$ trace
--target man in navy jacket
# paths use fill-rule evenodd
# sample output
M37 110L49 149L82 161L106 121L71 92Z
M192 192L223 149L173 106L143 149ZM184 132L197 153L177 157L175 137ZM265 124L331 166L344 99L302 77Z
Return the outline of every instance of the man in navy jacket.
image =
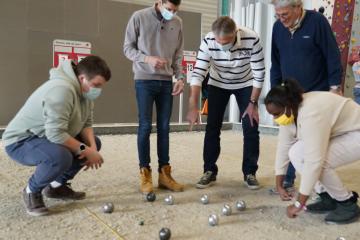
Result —
M272 54L271 52L272 63L270 75L271 87L281 84L281 80L287 78L292 78L297 80L306 92L313 91L331 91L335 93L342 93L340 88L342 72L340 53L336 40L327 19L321 14L315 11L303 10L303 0L272 0L275 7L276 15L278 19L273 26L272 41ZM284 187L287 188L293 187L295 176L295 169L290 163L287 174L284 179Z

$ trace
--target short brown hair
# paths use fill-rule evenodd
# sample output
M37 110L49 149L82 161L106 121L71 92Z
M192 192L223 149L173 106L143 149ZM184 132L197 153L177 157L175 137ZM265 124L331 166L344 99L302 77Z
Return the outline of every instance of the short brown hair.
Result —
M170 2L176 6L179 6L181 4L181 0L162 0L162 3Z
M93 55L85 58L80 61L74 68L75 73L78 77L80 74L84 74L91 79L98 75L104 77L106 81L109 81L111 77L111 71L107 64L107 63L101 58L97 56Z
M236 24L233 19L227 16L221 16L214 21L212 25L212 31L216 36L227 35L235 33L237 26L236 28Z

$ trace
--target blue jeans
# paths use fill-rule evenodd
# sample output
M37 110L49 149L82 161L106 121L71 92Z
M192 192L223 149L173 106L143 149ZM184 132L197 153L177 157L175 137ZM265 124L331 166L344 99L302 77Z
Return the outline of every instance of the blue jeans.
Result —
M157 146L157 150L159 169L164 166L169 164L169 126L172 110L173 97L172 96L172 80L165 81L157 80L135 80L136 98L137 100L139 124L137 140L139 163L140 168L146 167L150 167L150 135L152 127L152 115L154 102L156 107Z
M69 149L62 145L53 143L45 138L41 138L34 136L5 147L5 150L10 157L17 162L23 165L30 166L36 166L36 170L29 180L29 187L32 192L39 192L53 181L56 181L62 184L64 184L75 177L75 176L81 169L85 160L76 159ZM96 144L99 151L101 147L101 143L99 138L95 137Z
M208 114L204 144L203 156L204 160L204 172L211 171L216 175L218 171L218 168L216 164L221 149L220 144L220 137L224 114L230 97L233 93L234 94L238 103L241 116L243 115L250 101L252 87L247 87L242 89L232 90L223 89L210 85L208 87ZM259 137L258 124L254 120L254 125L251 126L249 117L247 115L242 121L244 141L243 146L243 154L242 169L245 180L246 175L251 174L255 175L258 168L259 148Z
M356 103L360 104L360 88L353 88L354 100Z

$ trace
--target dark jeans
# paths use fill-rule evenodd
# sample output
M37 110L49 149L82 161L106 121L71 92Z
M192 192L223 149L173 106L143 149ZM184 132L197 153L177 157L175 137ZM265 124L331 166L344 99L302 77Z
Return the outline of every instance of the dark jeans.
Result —
M157 151L159 168L169 164L169 126L172 109L172 104L173 100L172 93L172 80L165 81L155 80L136 80L135 82L136 96L137 100L139 124L137 140L139 161L140 168L145 167L149 167L151 162L150 155L150 139L149 139L152 127L152 115L154 102L156 107L156 116L157 138Z
M69 149L62 145L53 143L45 138L41 138L34 136L10 145L5 148L8 155L18 163L28 166L36 166L36 170L29 180L29 187L32 192L40 192L45 187L53 181L56 181L64 185L68 181L74 178L76 174L80 171L83 166L82 164L85 160L76 159ZM99 138L95 137L97 148L99 151L101 147L101 142Z
M204 157L204 172L208 171L212 171L217 175L218 169L216 162L220 153L220 136L223 119L226 107L228 103L230 96L234 94L238 103L241 116L245 112L250 100L252 89L252 87L234 90L229 90L223 89L209 85L208 88L208 114L204 144L203 159ZM258 168L257 164L259 155L259 137L258 124L254 120L254 125L251 126L249 117L247 115L242 121L244 141L243 150L243 156L242 169L244 177L249 174L253 174L255 175Z
M296 176L296 171L294 167L291 162L290 162L288 167L286 175L284 181L289 184L294 184Z

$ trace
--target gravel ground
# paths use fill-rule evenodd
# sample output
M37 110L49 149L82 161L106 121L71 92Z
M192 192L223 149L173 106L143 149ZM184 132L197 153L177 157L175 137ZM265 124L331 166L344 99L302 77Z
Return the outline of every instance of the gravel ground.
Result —
M258 179L263 187L256 191L249 190L243 185L241 168L242 150L242 133L226 130L222 134L222 151L219 162L219 173L216 185L208 189L200 190L193 188L202 173L202 151L204 132L184 133L172 133L170 137L170 153L174 179L187 185L183 193L172 193L165 190L156 189L157 199L154 203L145 203L138 189L138 173L136 139L136 135L102 136L103 146L102 153L106 162L100 170L81 172L73 182L74 189L87 191L87 199L78 202L45 200L51 211L51 215L37 218L28 216L25 212L21 198L21 192L34 169L18 165L7 157L0 140L0 200L0 239L137 239L158 239L158 232L163 226L172 230L172 239L221 239L302 240L307 239L326 240L335 240L342 235L348 240L360 240L359 222L343 226L326 225L323 221L323 215L302 214L295 220L288 219L285 215L285 208L289 203L280 201L278 196L270 195L269 190L274 183L273 168L277 136L261 135L261 153L259 164ZM360 162L339 169L339 173L348 189L360 191ZM153 169L157 169L156 156L156 135L151 135L151 153L153 161ZM115 203L115 211L111 214L101 213L101 206L107 202ZM218 226L210 227L207 220L208 216L213 213L219 215L220 221ZM247 210L243 212L236 212L234 205L239 198L247 203ZM233 214L229 216L221 216L221 208L226 202L233 207ZM171 193L175 200L175 205L164 205L164 198ZM202 194L209 194L210 204L202 205L199 200ZM157 186L157 171L153 172L153 183ZM143 225L138 224L143 221Z

